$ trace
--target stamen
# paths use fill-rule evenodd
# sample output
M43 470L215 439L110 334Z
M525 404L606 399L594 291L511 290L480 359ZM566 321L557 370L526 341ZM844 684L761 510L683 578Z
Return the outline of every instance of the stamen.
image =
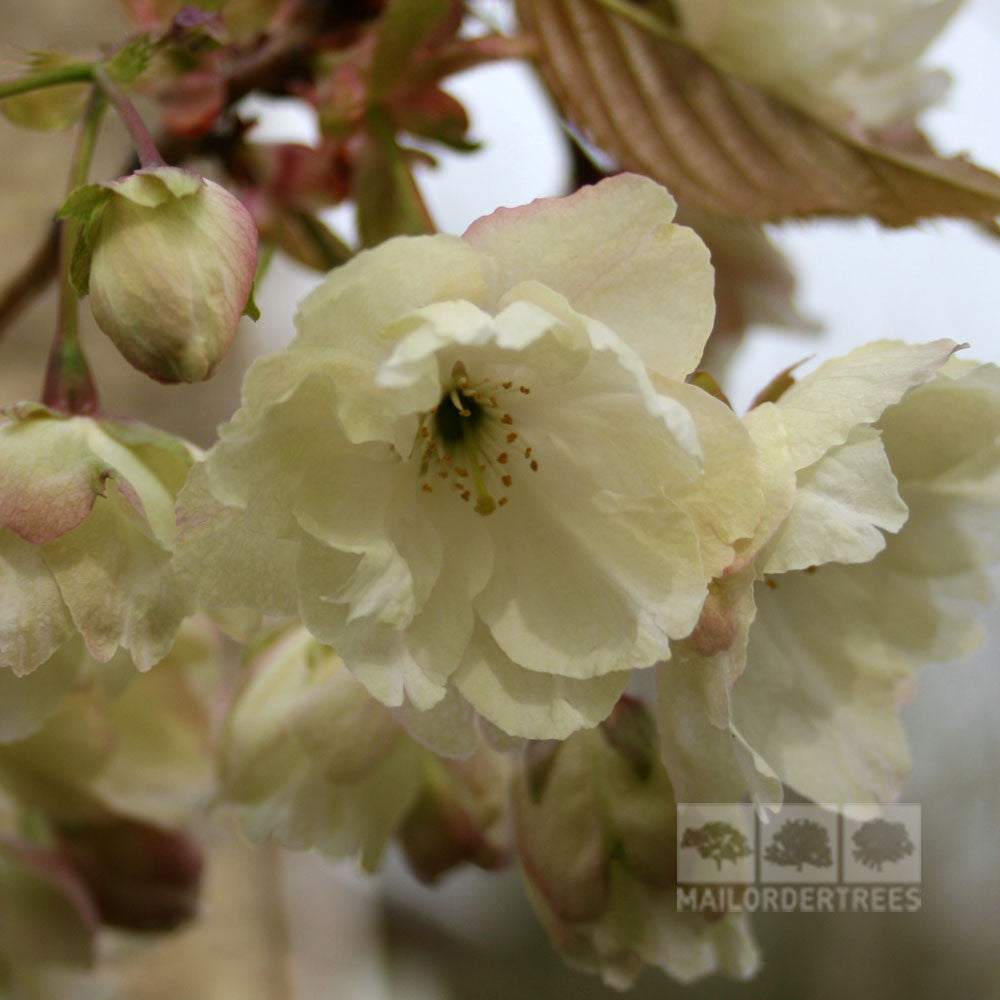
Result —
M497 436L498 425L512 426L515 422L512 414L502 409L498 401L500 387L507 392L515 388L524 396L531 392L530 387L509 380L499 384L488 378L471 380L463 364L460 360L453 365L450 384L445 383L439 404L424 414L418 428L418 441L422 442L420 476L426 475L430 466L439 462L434 471L468 503L475 493L474 508L485 517L510 501L506 494L498 499L491 494L489 486L498 480L506 490L513 485L513 477L507 472L512 456L509 451L494 451L498 436L504 437L509 446L520 439L519 432L504 430ZM526 447L523 455L533 471L538 471L539 463L532 458L532 448ZM425 493L433 490L429 483L422 483L421 488ZM451 449L453 454L442 454L445 449ZM486 458L482 452L483 448L490 457Z
M474 433L466 431L464 435L465 447L473 465L473 477L477 494L477 501L475 505L476 512L483 516L487 516L496 510L497 504L488 491L483 473L483 469L479 463L478 451L474 439ZM463 495L463 499L467 498L468 493Z
M464 417L466 418L471 416L471 411L465 407L458 393L457 389L453 388L449 393L449 397L460 417Z

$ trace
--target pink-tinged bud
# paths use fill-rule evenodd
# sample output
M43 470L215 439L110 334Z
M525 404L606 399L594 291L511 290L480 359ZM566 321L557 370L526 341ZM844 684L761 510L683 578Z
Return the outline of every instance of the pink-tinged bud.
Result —
M88 282L92 308L97 323L134 367L160 382L196 382L210 377L228 351L240 319L249 306L257 260L257 231L251 216L238 199L216 183L179 168L161 167L142 169L104 186L109 193L88 237L94 246Z
M88 889L103 924L133 931L164 931L176 928L197 914L204 855L199 846L185 834L124 817L112 817L105 820L63 826L59 832L61 853Z

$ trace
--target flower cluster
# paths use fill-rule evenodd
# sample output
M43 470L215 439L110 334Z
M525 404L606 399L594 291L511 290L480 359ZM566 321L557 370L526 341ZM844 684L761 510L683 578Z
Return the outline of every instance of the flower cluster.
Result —
M204 473L180 500L186 547L216 551L212 575L199 579L202 600L215 605L248 603L273 614L298 614L316 637L336 648L350 671L383 703L425 711L451 697L514 737L561 738L608 715L633 671L670 657L670 642L688 635L698 621L709 583L733 561L737 541L753 533L764 503L751 438L730 409L685 381L701 352L712 318L711 272L704 247L691 232L672 224L673 202L661 188L639 177L621 177L567 199L501 212L473 226L462 240L444 236L392 240L335 271L300 307L298 337L287 352L257 361L246 379L242 407L206 458ZM266 600L245 590L267 572ZM202 515L212 504L225 506L223 518Z
M191 812L175 780L201 790L196 762L208 728L197 677L164 664L132 681L171 651L183 617L205 608L253 633L260 613L280 617L251 641L218 744L220 786L250 836L377 864L392 841L427 882L464 863L495 870L517 857L540 918L567 959L624 986L646 962L687 980L717 969L748 977L758 960L742 917L675 912L675 802L753 799L763 808L779 803L783 784L816 801L889 801L908 766L897 710L919 664L968 650L976 614L990 598L984 568L1000 556L1000 369L955 358L955 342L869 344L798 379L778 379L742 419L695 369L713 323L712 270L702 241L673 221L674 201L652 181L624 174L566 197L493 213L462 236L396 237L338 267L301 305L295 342L250 368L239 409L206 455L141 425L21 404L0 428L0 604L1 778L19 803L47 815L71 871L87 873L90 905L113 924L120 900L106 897L114 859L99 846L123 838L143 861L133 876L156 901L162 862L188 888L197 868L169 832ZM39 762L76 739L82 746L57 798ZM89 747L81 713L113 729L118 755ZM122 920L171 920L157 907ZM33 854L12 859L36 879Z
M0 85L0 114L20 128L76 130L64 199L45 243L0 295L0 328L53 281L58 309L40 401L0 407L0 993L61 995L61 967L94 965L102 932L170 931L198 914L205 834L223 809L245 837L377 868L392 850L427 884L471 865L487 873L515 866L541 924L566 961L625 989L648 964L685 983L717 971L747 979L761 965L747 916L750 893L733 884L686 912L685 851L726 832L729 859L754 853L732 821L680 834L679 803L750 803L763 823L786 795L874 811L897 796L910 762L900 714L922 664L961 656L973 647L1000 551L1000 368L965 360L956 341L872 343L822 364L787 368L739 415L718 383L737 339L757 322L811 329L794 303L795 277L763 225L833 215L899 227L942 216L996 228L1000 178L964 157L940 157L917 119L949 83L922 58L962 0L508 0L501 21L475 0L121 0L132 34L89 55L31 51ZM573 195L495 211L458 236L439 234L421 189L438 150L475 153L480 123L449 90L451 76L505 58L538 70L575 147ZM80 302L131 366L161 384L202 382L219 370L276 251L324 275L298 308L294 341L247 371L240 406L207 452L106 410L88 362ZM95 156L109 112L128 132L135 158L102 176ZM303 142L265 140L277 100L309 133ZM351 205L355 224L338 234L330 209Z

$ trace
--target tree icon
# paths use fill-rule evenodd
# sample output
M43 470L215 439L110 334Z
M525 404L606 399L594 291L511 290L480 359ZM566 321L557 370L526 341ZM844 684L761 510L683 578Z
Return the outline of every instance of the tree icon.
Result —
M794 867L801 872L804 864L819 868L828 868L833 864L833 860L829 835L826 827L817 821L803 818L801 819L788 819L774 836L764 853L764 858L773 864L784 867Z
M745 836L731 825L722 821L711 821L698 828L689 828L685 830L681 843L681 848L695 848L702 859L710 859L715 861L717 869L721 870L723 861L730 861L736 863L739 859L752 853Z
M884 863L895 863L913 854L915 848L902 822L890 822L880 818L866 821L852 836L852 840L855 845L852 856L863 865L881 872Z

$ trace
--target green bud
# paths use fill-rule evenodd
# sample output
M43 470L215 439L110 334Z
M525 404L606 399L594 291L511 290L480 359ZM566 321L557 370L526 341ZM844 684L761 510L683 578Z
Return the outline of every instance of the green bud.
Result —
M609 718L596 729L580 731L542 754L527 752L512 784L512 805L517 847L529 895L556 948L572 965L599 973L605 982L620 989L630 985L644 964L656 965L685 982L719 969L745 977L755 969L756 952L741 918L676 911L676 808L672 788L659 758L654 719L643 702L624 697Z
M88 228L87 239L92 248L89 276L90 303L97 323L132 365L160 382L196 382L211 376L228 351L240 319L250 299L257 260L257 230L251 216L238 199L216 183L178 168L160 167L141 170L104 186L110 193L97 218Z

